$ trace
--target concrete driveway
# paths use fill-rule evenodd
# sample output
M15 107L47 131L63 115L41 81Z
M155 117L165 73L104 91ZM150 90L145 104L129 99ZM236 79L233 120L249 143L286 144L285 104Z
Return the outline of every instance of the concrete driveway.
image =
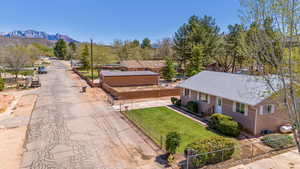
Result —
M99 101L90 102L83 93L79 93L79 89L75 82L71 80L66 71L67 67L59 61L54 61L50 67L47 75L41 75L40 79L42 83L42 87L38 91L38 99L29 126L28 136L24 146L25 150L23 157L21 168L26 169L123 169L146 168L153 169L161 167L156 160L157 154L154 147L144 141L142 137L122 119L120 115L103 102Z
M299 169L300 167L300 156L297 150L293 150L288 152L271 157L256 161L253 162L245 165L240 165L235 167L229 168L232 169Z

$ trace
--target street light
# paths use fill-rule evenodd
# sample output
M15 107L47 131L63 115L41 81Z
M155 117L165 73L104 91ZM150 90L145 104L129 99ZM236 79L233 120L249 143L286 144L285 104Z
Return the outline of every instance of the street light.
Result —
M93 65L93 41L91 38L91 45L90 43L91 47L91 67L92 79L92 83L94 83L94 78Z

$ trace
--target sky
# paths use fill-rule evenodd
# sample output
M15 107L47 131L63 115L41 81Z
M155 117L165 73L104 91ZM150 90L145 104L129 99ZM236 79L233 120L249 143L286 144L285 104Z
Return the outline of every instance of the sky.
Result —
M87 41L91 38L96 42L106 44L111 44L115 39L128 40L132 40L136 39L141 40L146 37L150 38L154 42L160 39L168 37L172 37L178 28L187 21L189 17L193 15L202 16L206 15L214 17L218 26L220 27L222 31L226 31L229 24L240 23L239 14L238 10L240 9L239 0L1 0L0 13L0 32L9 32L15 30L23 30L32 29L42 31L49 33L60 33L65 34L79 41Z

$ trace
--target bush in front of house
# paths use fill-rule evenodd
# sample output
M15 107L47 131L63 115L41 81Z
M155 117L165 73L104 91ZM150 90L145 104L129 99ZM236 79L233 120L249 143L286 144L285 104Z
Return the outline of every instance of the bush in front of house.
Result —
M181 105L181 99L179 99L175 102L175 106L180 107L181 107L182 103Z
M205 139L202 139L193 143L189 144L185 149L185 155L186 157L191 156L188 158L191 169L192 168L196 168L201 167L208 164L213 164L224 161L230 159L234 152L236 143L231 139L220 136L216 136Z
M197 114L198 112L198 103L194 101L189 101L186 106L186 107L190 112L195 113Z
M233 118L229 116L217 113L210 116L210 118L209 127L216 130L225 135L232 136L232 137L236 137L240 135L240 132L242 128L241 124L233 120Z
M179 99L175 97L171 97L171 101L174 106L178 100Z
M3 91L5 86L5 84L4 79L0 77L0 91Z
M289 147L295 144L292 136L283 134L272 134L264 136L261 140L264 144L274 149L280 149Z

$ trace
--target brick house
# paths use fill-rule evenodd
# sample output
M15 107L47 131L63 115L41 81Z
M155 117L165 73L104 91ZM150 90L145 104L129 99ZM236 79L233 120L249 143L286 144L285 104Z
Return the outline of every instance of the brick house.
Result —
M188 101L194 101L198 102L200 112L209 113L222 113L231 116L237 121L241 123L246 130L255 135L259 135L262 130L268 130L277 131L281 125L287 124L289 122L288 118L288 114L282 107L277 104L276 98L270 88L265 83L262 77L229 73L208 71L203 71L194 76L193 76L179 84L178 87L181 88L181 100L183 105L187 104ZM271 83L277 88L274 90L280 90L280 82L275 75Z
M100 71L99 75L100 77L100 83L104 83L112 87L120 87L137 86L154 85L158 85L159 83L159 74L154 72L148 71L109 71L105 70L107 71Z

